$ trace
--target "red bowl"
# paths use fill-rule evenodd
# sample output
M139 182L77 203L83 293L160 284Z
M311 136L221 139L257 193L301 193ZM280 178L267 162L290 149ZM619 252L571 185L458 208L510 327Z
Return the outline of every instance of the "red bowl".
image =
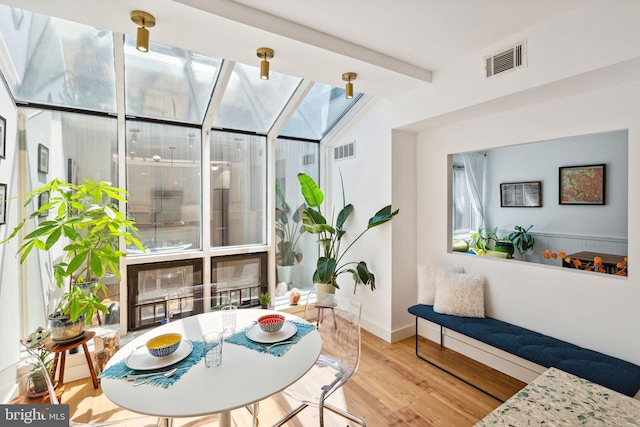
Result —
M284 323L285 317L279 314L270 314L259 317L258 322L261 329L265 332L269 333L273 333L279 331L282 327Z

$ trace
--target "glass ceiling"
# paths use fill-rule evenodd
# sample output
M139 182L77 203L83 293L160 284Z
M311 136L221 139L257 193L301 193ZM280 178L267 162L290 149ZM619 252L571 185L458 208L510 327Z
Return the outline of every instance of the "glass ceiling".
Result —
M144 118L196 125L202 125L212 100L217 97L222 99L213 121L213 127L266 134L270 131L288 103L294 101L296 91L303 79L271 71L269 80L260 80L258 67L236 63L227 79L219 79L224 60L152 42L148 53L135 50L135 39L111 32L11 7L0 5L0 69L16 102L113 114L117 113L116 92L115 43L124 43L124 57L125 113L127 117ZM363 95L355 93L353 99L345 99L345 90L316 82L285 126L281 136L320 141L356 102ZM226 85L219 85L217 81L229 81Z

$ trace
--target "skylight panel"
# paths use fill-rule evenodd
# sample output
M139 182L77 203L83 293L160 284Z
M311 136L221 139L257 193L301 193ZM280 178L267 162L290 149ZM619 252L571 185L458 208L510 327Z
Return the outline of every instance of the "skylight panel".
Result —
M261 80L259 76L259 68L242 64L236 64L234 68L213 125L214 128L234 129L265 134L269 131L296 89L300 83L301 79L271 71L269 80Z
M0 58L0 66L14 97L17 101L113 113L116 109L115 94L115 78L113 33L93 27L5 6L0 6L0 34L2 38Z
M362 93L354 93L353 99L346 99L344 89L335 87L321 83L315 83L312 88L301 103L287 123L280 136L284 136L308 139L313 140L321 140L360 97Z
M205 56L182 49L151 42L149 52L143 53L135 49L135 38L125 37L125 74L126 114L131 116L151 118L197 124L202 123L219 70L222 60L218 58Z

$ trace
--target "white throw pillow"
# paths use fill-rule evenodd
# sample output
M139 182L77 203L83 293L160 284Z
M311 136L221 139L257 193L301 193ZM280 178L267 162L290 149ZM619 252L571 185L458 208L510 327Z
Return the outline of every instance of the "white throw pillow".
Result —
M418 303L421 304L433 305L436 291L436 275L443 272L452 272L463 273L464 271L463 267L456 267L445 265L423 265L421 264L417 266L418 286Z
M484 280L481 276L473 274L449 273L441 273L436 276L436 285L435 300L433 308L435 312L442 314L447 314L459 316L485 318L484 301Z

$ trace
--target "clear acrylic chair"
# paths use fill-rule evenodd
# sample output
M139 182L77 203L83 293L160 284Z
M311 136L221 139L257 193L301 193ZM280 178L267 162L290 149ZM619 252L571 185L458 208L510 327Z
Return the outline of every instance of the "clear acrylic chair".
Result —
M43 364L37 356L32 355L28 357L10 365L0 371L0 403L5 404L40 404L59 403L52 383L50 388L46 378L49 378ZM54 399L51 399L51 394Z
M166 316L165 320L167 323L178 319L206 312L219 310L226 305L230 304L230 299L227 283L213 283L211 284L203 284L185 287L179 289L168 293L165 297L166 301Z
M285 394L302 403L275 423L273 427L282 425L306 408L312 406L318 408L319 426L324 427L324 410L326 409L363 426L367 426L364 421L347 411L325 401L355 374L359 363L361 343L360 321L361 315L361 304L348 298L325 293L311 292L307 296L304 315L305 320L317 325L317 329L322 339L322 348L320 357L310 371L298 381L284 391Z
M44 366L38 357L32 355L6 367L0 371L0 403L17 405L24 404L45 404L58 405L62 390L55 387ZM158 427L158 419L154 417L141 416L123 420L94 423L81 423L69 421L70 427L129 426L152 427Z

